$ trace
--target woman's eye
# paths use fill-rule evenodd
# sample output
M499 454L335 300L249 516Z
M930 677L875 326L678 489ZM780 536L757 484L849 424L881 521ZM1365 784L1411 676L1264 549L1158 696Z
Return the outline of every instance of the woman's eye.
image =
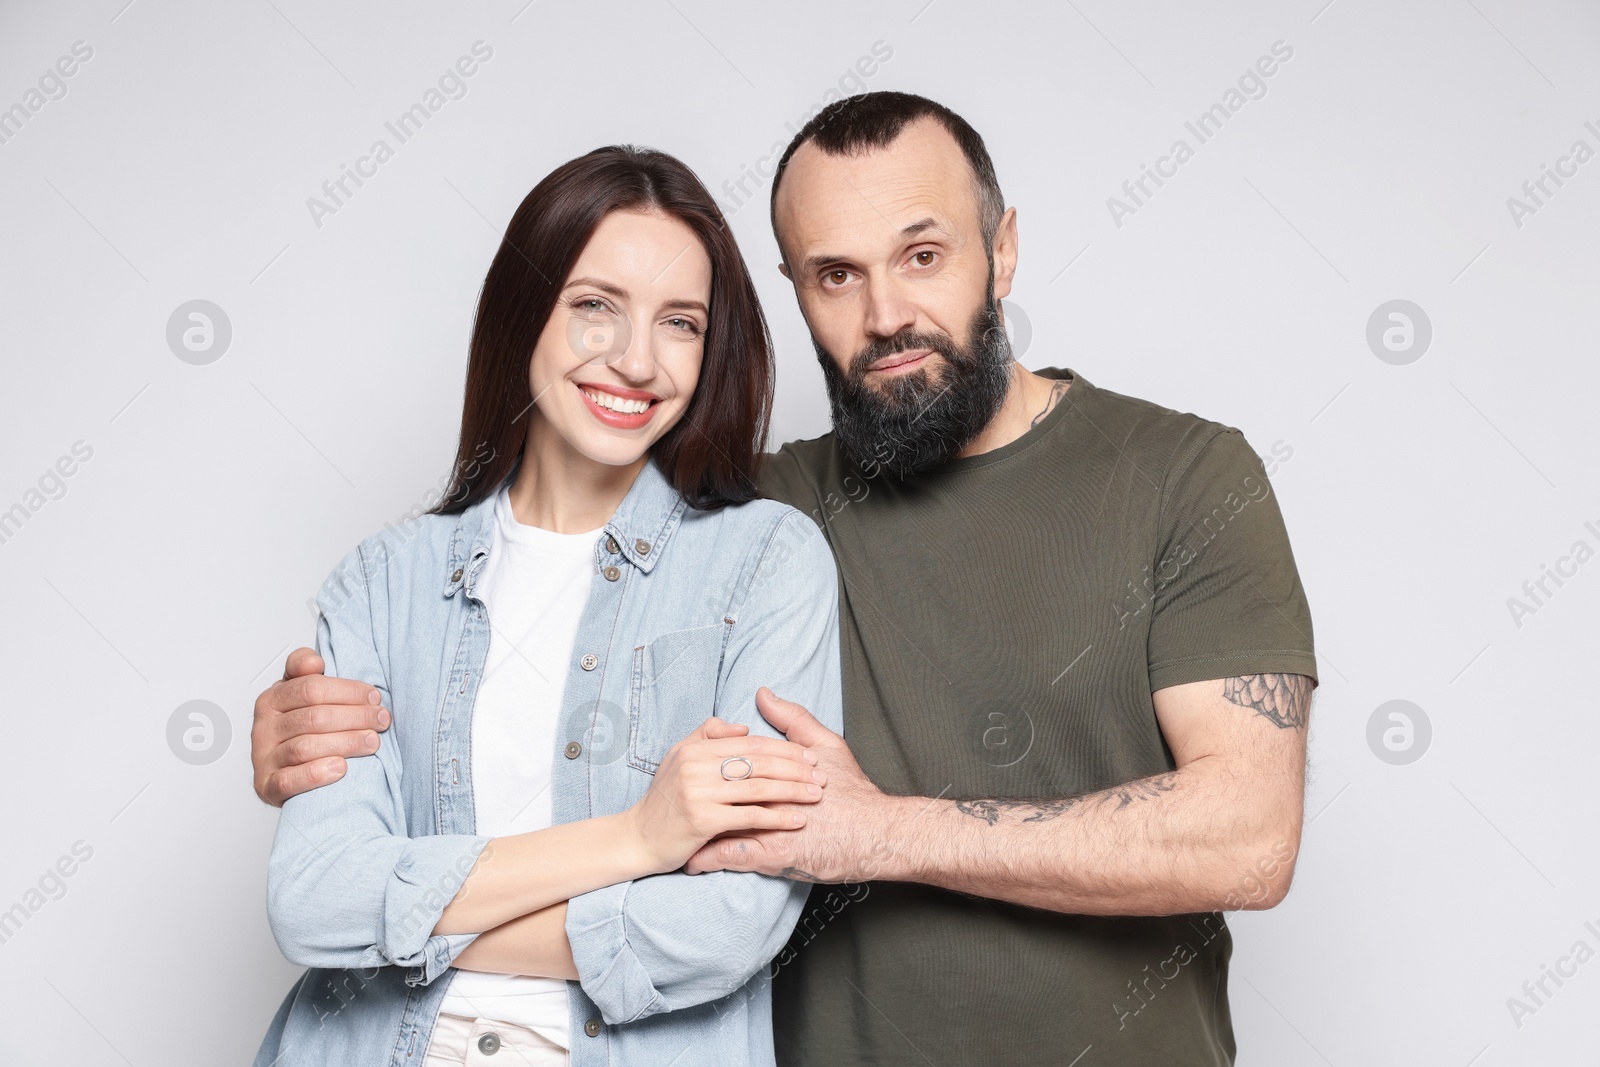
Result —
M607 306L604 301L597 298L586 298L579 301L576 306L580 310L588 312L598 312L607 310Z
M667 324L673 328L693 334L699 334L699 325L692 320L680 317L675 317L667 320Z

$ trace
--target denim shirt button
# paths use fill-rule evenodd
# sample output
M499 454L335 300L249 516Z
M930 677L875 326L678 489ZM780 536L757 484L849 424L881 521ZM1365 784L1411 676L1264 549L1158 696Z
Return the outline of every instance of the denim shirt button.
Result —
M640 555L648 555L652 547L649 542L639 538L635 543L635 547Z
M612 554L617 554L620 550L620 546L614 537L608 535L606 542L607 551Z
M602 572L607 581L616 582L620 577L621 573L620 569L613 565L605 568Z
M598 664L598 658L594 653L584 654L580 661L581 668L585 671L591 671L595 670Z
M564 756L570 760L576 759L581 755L582 747L580 743L576 741L569 741L564 748Z
M587 1036L592 1037L598 1036L602 1029L602 1025L599 1019L591 1018L584 1025L584 1031Z
M461 580L464 572L462 568L457 568L453 573L451 579L452 582L459 581Z

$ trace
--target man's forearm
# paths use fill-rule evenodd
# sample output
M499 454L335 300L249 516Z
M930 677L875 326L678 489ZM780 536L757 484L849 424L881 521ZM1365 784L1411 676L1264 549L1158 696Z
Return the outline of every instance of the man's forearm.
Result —
M915 882L1065 913L1111 915L1162 915L1274 905L1286 890L1300 842L1299 782L1284 784L1293 791L1292 801L1258 795L1220 760L1199 759L1179 770L1084 795L1065 798L940 800L913 797L895 798L867 877Z

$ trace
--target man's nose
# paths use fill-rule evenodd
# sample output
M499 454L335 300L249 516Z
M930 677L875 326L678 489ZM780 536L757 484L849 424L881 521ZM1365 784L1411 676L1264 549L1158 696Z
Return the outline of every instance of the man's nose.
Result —
M917 312L900 287L893 280L885 278L870 280L867 295L865 330L868 336L876 339L892 337L916 324Z

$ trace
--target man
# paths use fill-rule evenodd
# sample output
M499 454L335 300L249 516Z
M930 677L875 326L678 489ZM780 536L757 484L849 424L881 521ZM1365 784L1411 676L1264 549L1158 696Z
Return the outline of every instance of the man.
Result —
M1263 466L1237 431L1100 389L1068 370L1027 371L1011 359L1000 315L1017 267L1017 212L1005 206L982 138L948 109L907 93L871 93L832 104L797 134L774 179L772 214L778 243L827 380L835 432L786 446L766 464L765 491L814 517L838 558L847 745L796 705L762 695L762 712L792 739L817 750L829 785L804 830L714 840L686 868L749 870L844 886L817 892L788 949L773 963L777 1049L784 1064L1230 1064L1236 1051L1225 988L1231 941L1220 911L1274 906L1287 892L1300 842L1306 731L1315 668L1308 609ZM381 714L363 685L320 677L317 658L302 649L257 704L253 742L257 790L270 803L337 777L344 758L374 751Z

